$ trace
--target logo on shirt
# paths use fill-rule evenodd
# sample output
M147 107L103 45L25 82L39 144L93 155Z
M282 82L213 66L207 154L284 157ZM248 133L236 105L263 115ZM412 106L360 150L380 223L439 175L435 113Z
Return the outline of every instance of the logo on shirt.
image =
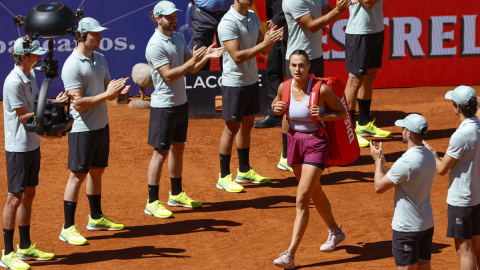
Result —
M412 251L412 247L408 245L404 245L404 250L405 252L409 252Z
M463 225L463 220L462 220L458 218L457 217L455 223L458 225Z
M449 150L455 150L455 146L451 145L449 145Z

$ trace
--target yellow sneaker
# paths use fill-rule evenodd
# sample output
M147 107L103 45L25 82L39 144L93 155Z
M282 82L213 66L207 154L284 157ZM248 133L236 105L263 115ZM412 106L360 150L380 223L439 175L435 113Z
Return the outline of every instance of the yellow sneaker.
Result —
M88 219L87 229L91 231L102 230L120 230L124 229L125 225L120 223L116 223L107 218L105 215L102 215L101 218L97 219L92 219L90 215L89 214Z
M194 200L187 196L185 192L183 190L180 194L173 196L170 191L169 194L168 206L179 206L193 208L201 207L203 203Z
M240 172L237 168L237 175L235 180L237 183L241 183L248 182L259 184L266 184L271 182L271 178L261 176L254 171L252 167L248 172L244 172L246 173Z
M161 201L157 200L151 203L150 204L148 198L147 200L147 205L144 211L145 214L155 216L153 217L162 218L168 218L172 216L173 214L172 212L168 210L163 206Z
M0 266L4 268L12 269L15 270L19 270L30 269L30 265L24 262L20 259L19 259L14 251L11 252L7 255L4 254L6 250L2 250L2 257L0 262Z
M391 132L387 131L385 131L377 127L376 127L374 123L376 119L363 126L360 126L357 121L356 124L356 131L359 135L364 136L380 137L382 138L389 137L391 136Z
M221 174L219 174L219 179L216 185L217 188L225 191L230 192L236 193L241 192L244 190L244 187L236 183L232 178L232 174L230 174L222 178L221 179Z
M365 139L357 133L356 132L357 139L360 147L368 147L369 145L369 141Z
M287 158L285 158L284 159L283 154L281 154L279 163L277 164L277 168L281 170L285 170L288 171L293 172L293 169L289 166L288 166L287 162Z
M17 244L17 250L16 254L19 259L24 260L51 260L55 258L55 255L52 253L47 253L42 251L38 249L36 249L36 243L30 246L30 247L26 249L21 249Z
M66 229L65 229L63 224L61 233L59 237L60 240L63 241L67 242L72 245L83 245L88 243L87 239L82 236L76 227L76 225L73 225Z

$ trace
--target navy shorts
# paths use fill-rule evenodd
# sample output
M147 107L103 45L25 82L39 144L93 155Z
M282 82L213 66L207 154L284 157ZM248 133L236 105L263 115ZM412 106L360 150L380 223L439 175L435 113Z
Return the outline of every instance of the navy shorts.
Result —
M39 176L41 154L40 153L40 147L34 150L26 152L10 152L6 151L6 161L7 177L8 193L14 194L17 193L23 193L26 187L36 187L39 181L38 174Z
M69 149L68 160L68 169L77 173L88 173L91 167L96 168L103 168L108 167L109 149L110 142L109 129L108 123L105 127L97 130L82 132L68 133L68 140Z
M382 61L384 38L384 31L378 33L361 35L351 34L345 34L345 48L346 70L351 73L359 75L366 75L369 69L380 68L382 65Z
M259 86L258 82L251 85L240 87L234 87L222 86L222 110L223 120L228 121L237 122L241 122L244 116L256 115L260 110L260 103Z
M176 106L164 108L150 108L149 132L148 135L148 144L156 148L163 149L170 149L171 141L185 143L187 138L188 122L188 103Z
M447 237L451 238L462 239L472 239L472 236L476 236L480 235L480 203L479 205L468 207L460 207L448 205L448 216Z
M392 252L397 266L413 265L418 263L419 259L431 261L432 241L434 230L433 227L424 231L416 232L401 232L393 230L392 243Z

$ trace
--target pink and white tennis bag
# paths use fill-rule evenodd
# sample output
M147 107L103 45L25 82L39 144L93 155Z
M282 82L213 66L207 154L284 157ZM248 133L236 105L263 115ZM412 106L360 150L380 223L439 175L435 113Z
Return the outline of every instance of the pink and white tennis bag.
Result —
M333 121L324 121L325 125L325 128L319 123L315 117L312 117L319 127L319 134L324 134L329 138L331 146L330 149L331 155L326 167L331 167L339 165L345 165L353 162L357 160L360 154L360 149L349 110L347 104L342 83L338 78L315 78L312 73L310 76L313 80L311 89L309 94L310 95L309 104L309 108L313 105L318 103L318 97L322 83L325 83L333 90L345 108L347 115L345 119ZM292 78L283 83L282 101L289 105L290 101L291 83ZM288 106L287 108L286 115L288 115ZM330 111L327 106L326 112Z

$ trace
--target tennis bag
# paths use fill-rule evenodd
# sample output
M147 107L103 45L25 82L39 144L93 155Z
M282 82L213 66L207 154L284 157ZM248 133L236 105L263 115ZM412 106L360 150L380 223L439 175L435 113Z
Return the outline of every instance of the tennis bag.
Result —
M333 90L345 108L347 115L345 119L333 121L324 121L325 127L319 123L315 117L312 117L319 127L319 134L324 134L330 139L330 158L327 164L327 167L331 167L339 165L345 165L353 162L359 158L360 150L354 127L347 104L342 83L338 78L316 78L312 75L309 76L313 79L311 86L308 90L307 95L310 95L309 104L309 108L313 105L318 103L318 98L320 90L322 84L325 83ZM283 83L282 101L289 105L292 80L291 78ZM288 116L288 105L287 107L286 115ZM332 111L327 108L326 107L326 112Z

